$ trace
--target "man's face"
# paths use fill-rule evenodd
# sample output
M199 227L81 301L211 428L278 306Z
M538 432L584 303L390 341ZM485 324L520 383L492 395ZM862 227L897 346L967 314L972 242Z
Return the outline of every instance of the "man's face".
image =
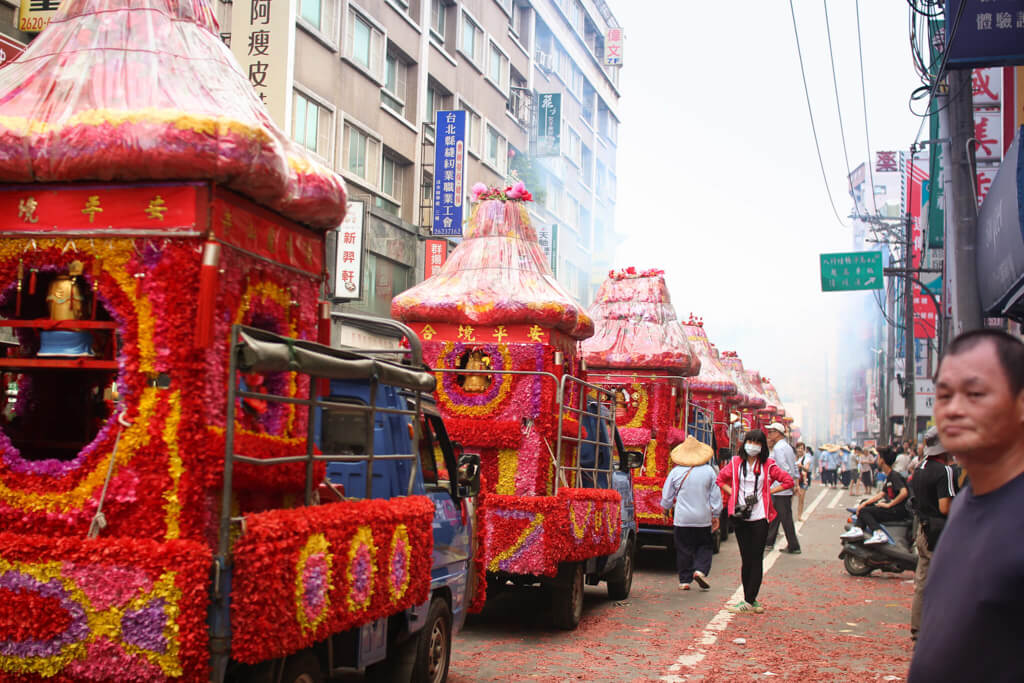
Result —
M766 438L770 446L774 446L781 438L781 434L777 431L773 429L767 429L765 435L766 433Z
M1024 391L1014 396L997 357L994 345L986 340L965 352L945 357L942 361L936 385L935 418L941 441L948 451L962 457L989 462L997 460L1010 445L1019 439L1024 428Z

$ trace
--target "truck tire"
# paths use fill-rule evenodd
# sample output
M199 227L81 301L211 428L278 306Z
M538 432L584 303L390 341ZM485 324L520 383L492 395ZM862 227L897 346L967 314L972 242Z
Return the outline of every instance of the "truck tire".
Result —
M314 653L308 650L304 650L286 658L284 668L280 679L281 683L324 683L326 679L322 671L319 660Z
M453 620L451 611L446 600L436 596L431 603L426 622L417 639L417 643L415 663L412 672L411 683L441 683L446 680L450 663L451 655L452 624Z
M622 564L607 577L607 591L610 599L619 601L627 599L631 590L634 570L635 544L635 540L629 539Z
M446 679L450 662L451 651L452 615L446 600L440 597L433 597L424 626L413 636L390 648L388 657L383 661L368 667L366 671L366 680L372 683L440 683Z
M573 630L577 628L582 617L582 611L584 588L584 573L583 564L579 562L560 563L557 578L551 583L552 595L552 622L555 627L564 630Z

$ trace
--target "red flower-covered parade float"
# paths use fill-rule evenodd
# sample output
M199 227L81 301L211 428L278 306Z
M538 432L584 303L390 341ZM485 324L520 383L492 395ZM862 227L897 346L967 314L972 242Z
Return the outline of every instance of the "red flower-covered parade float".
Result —
M723 351L720 357L722 364L729 372L737 387L737 396L743 397L743 401L734 405L740 414L740 421L743 431L761 427L758 411L766 407L766 398L752 385L741 360L735 351Z
M621 541L620 494L610 486L608 447L613 426L610 411L598 412L582 376L578 342L594 334L593 321L553 277L523 203L531 198L521 184L503 190L474 185L475 203L463 237L438 274L393 298L392 315L410 326L422 340L424 361L437 371L436 399L451 438L482 457L483 493L478 513L480 534L479 566L493 588L538 577L557 578L555 622L564 627L575 627L582 602L573 605L576 617L560 618L557 601L570 593L581 601L585 562L617 551ZM586 441L601 440L604 463L585 462ZM482 609L482 591L471 610ZM610 405L610 394L596 401Z
M18 337L0 364L18 394L0 422L0 667L1 678L100 681L210 680L210 578L229 567L214 564L225 453L227 373L231 325L240 323L303 339L317 339L324 231L341 223L346 197L340 177L321 167L276 128L221 39L210 6L203 0L65 0L53 21L18 59L0 72L0 315ZM245 524L233 526L230 656L247 664L295 652L334 633L424 601L429 587L432 505L420 497L299 507L306 482L302 463L269 467L236 465L230 515ZM236 451L260 459L307 451L307 415L295 407L246 399L233 426ZM271 391L291 397L308 397L310 380L282 371L264 379ZM389 579L399 565L409 572L396 589Z
M764 429L776 419L780 406L769 396L765 390L762 378L759 372L755 370L747 370L746 374L750 384L759 398L763 399L764 403L764 407L756 410L756 421L759 428Z
M695 319L692 315L683 327L689 342L701 363L700 374L685 381L690 392L689 400L712 413L716 453L722 449L731 449L730 426L730 405L738 394L736 383L722 364L716 351L712 347L704 328L703 320Z
M611 272L601 286L590 311L595 323L595 335L581 343L590 381L608 387L616 396L616 418L625 446L644 451L644 466L633 481L637 520L642 526L671 527L671 520L663 514L660 505L661 491L671 466L668 452L686 438L686 393L683 380L700 372L701 364L691 348L679 323L661 270L638 271L634 268Z
M766 377L762 377L762 387L770 405L776 407L775 420L785 424L791 423L793 419L787 418L785 409L780 396L772 382Z

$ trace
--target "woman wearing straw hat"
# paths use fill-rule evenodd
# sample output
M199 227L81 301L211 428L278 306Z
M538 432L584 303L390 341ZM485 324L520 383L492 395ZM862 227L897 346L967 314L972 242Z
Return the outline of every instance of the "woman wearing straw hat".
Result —
M708 576L711 568L713 549L713 531L718 527L722 504L722 496L716 481L716 474L710 463L714 449L689 435L684 442L676 446L670 453L671 460L675 466L667 477L662 493L661 506L665 515L673 518L674 534L680 590L689 590L691 582L696 582L702 590L709 590Z

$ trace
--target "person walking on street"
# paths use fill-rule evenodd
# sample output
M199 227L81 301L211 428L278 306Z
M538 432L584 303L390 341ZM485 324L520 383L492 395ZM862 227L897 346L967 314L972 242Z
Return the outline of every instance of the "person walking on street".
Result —
M792 506L795 486L780 491L772 495L772 503L777 512L776 518L770 521L767 539L767 548L773 550L780 526L784 529L788 546L780 552L800 555L801 551L794 523ZM796 483L799 479L799 471L796 464L796 455L785 438L785 428L780 422L774 422L767 427L765 434L771 450L771 457Z
M905 503L909 493L905 479L891 467L897 457L890 449L882 449L879 458L882 471L887 475L881 491L858 505L856 509L857 523L851 529L840 535L840 539L857 540L864 536L863 530L867 529L873 532L872 536L863 542L867 545L888 543L888 538L881 528L883 522L906 520L909 516Z
M776 516L771 494L794 487L793 478L770 458L767 440L762 430L750 430L744 437L741 454L733 457L719 472L717 483L728 498L728 509L741 555L741 571L744 599L728 608L733 613L764 613L764 607L757 600L763 577L763 555L769 524Z
M859 448L851 443L849 447L849 451L847 457L847 468L848 476L847 481L848 491L850 495L856 495L857 486L860 480L859 476Z
M838 456L839 451L838 447L833 444L826 444L819 449L823 454L824 468L822 478L822 483L832 488L836 488L838 481L838 477L837 470L839 461Z
M914 595L912 605L910 628L912 640L916 641L920 627L924 594L931 558L941 532L944 527L956 489L953 471L947 462L948 453L939 438L937 427L932 427L925 434L924 462L919 466L910 482L912 506L919 523L915 543L918 554L918 561L914 579Z
M797 499L797 519L802 519L805 502L806 491L810 487L812 471L812 457L807 446L803 442L799 442L796 446L796 463L799 475L799 480L795 492Z
M867 495L873 492L873 478L872 467L875 461L874 457L863 449L858 447L857 452L858 467L860 479L863 489L863 494Z
M922 617L908 677L909 683L939 683L957 681L1024 681L1024 660L1020 651L1024 638L1024 591L1020 590L1024 579L1024 517L1021 513L1021 502L1024 498L1024 342L1008 333L987 328L964 333L950 343L940 361L935 386L934 417L942 445L957 458L968 474L968 484L954 497L946 523L932 557L924 593Z
M690 590L690 583L695 581L702 590L710 589L708 578L711 568L714 543L712 533L719 527L719 515L723 507L721 492L716 482L716 471L710 463L714 449L689 435L684 442L676 446L670 453L670 458L675 466L670 473L663 488L661 504L664 514L673 519L675 547L680 590Z
M904 452L898 452L892 468L906 478L909 477L911 470L911 456Z

